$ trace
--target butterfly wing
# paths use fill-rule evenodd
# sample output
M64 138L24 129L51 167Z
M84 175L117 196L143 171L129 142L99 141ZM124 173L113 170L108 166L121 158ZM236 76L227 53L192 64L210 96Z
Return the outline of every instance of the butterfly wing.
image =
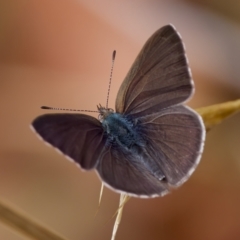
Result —
M145 116L139 119L141 128L144 129L144 137L148 143L146 150L149 156L151 156L152 160L160 165L168 183L172 186L177 187L187 180L195 169L200 160L203 149L205 134L204 127L201 120L198 117L194 111L184 106L180 105L165 109L160 112Z
M199 162L203 147L203 141L205 137L202 122L196 117L196 113L184 106L178 105L173 107L167 108L151 115L147 115L138 119L138 124L142 134L141 135L146 141L146 145L141 154L136 154L136 151L129 151L120 146L114 145L110 146L107 151L103 154L97 166L97 170L102 180L110 187L117 191L124 192L130 195L144 197L149 197L162 196L169 192L170 187L175 187L179 186L187 180L195 169Z
M141 157L128 152L123 148L115 147L111 147L102 155L102 159L98 162L97 171L101 178L107 186L114 189L115 191L127 193L128 195L140 197L151 197L162 196L169 192L169 187L165 181L160 181L147 169L143 166Z
M134 115L136 117L151 114L164 108L184 102L189 98L193 90L193 83L191 78L182 40L172 25L168 25L161 28L152 35L143 47L129 71L121 86L117 95L116 104L116 112L121 113Z
M88 170L95 167L100 157L105 145L106 140L104 136L102 126L100 122L96 119L90 116L82 114L47 114L38 117L33 121L32 125L34 129L41 138L45 141L62 152L62 153L76 162L84 169Z

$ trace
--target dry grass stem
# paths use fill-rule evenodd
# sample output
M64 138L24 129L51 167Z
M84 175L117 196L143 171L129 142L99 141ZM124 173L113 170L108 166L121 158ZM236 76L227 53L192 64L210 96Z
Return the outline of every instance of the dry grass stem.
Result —
M239 111L240 109L240 99L237 100L214 105L209 106L197 109L196 110L202 117L207 131L209 130L216 125L220 123L226 118Z
M7 205L0 202L0 219L3 223L17 232L25 236L29 239L40 240L67 240L67 239L54 232L46 227L43 226L39 224L35 221L28 217L24 214Z

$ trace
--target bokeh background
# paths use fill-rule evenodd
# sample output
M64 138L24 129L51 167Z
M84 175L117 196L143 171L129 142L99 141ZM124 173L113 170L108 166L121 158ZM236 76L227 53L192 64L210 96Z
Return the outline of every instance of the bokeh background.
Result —
M93 218L97 209L99 193L101 183L94 172L83 172L73 164L42 143L29 128L31 121L37 116L46 112L40 109L40 105L95 110L98 103L105 104L109 78L112 51L116 49L117 53L110 96L110 106L114 107L114 103L118 88L136 56L147 39L154 31L165 24L172 23L181 34L185 44L197 91L188 105L195 108L240 98L240 2L232 0L227 1L203 0L156 0L120 1L100 0L0 0L0 167L0 199L70 240L105 240L110 238L114 221L112 217L118 207L119 195L107 189L104 192L100 210L96 218ZM182 240L240 240L240 114L236 114L208 133L203 157L198 168L189 180L181 187L165 197L146 200L133 198L125 206L122 220L116 239L147 240ZM0 240L19 240L24 238L0 223Z

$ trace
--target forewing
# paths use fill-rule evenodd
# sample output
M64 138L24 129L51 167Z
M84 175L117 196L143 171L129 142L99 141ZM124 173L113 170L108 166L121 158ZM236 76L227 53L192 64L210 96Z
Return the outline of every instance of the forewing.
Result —
M102 127L100 122L96 119L90 116L81 114L48 114L37 117L33 122L32 125L35 130L43 139L45 141L49 143L54 147L61 151L65 155L71 158L83 168L87 170L91 169L95 167L100 156L104 148L106 140L104 137Z
M184 106L179 105L179 106L172 107L155 114L146 116L139 119L142 130L143 129L144 137L148 143L146 149L148 153L161 167L162 171L166 177L167 182L172 186L177 187L187 180L195 169L200 159L203 148L205 136L205 131L202 120L195 112Z
M193 85L182 41L179 35L172 25L168 25L161 28L153 34L145 44L136 59L121 86L118 93L116 101L116 111L120 113L131 114L136 116L141 116L152 113L164 108L184 102L189 98L193 90Z
M111 146L102 156L102 159L98 162L97 171L105 184L109 187L113 189L118 192L123 192L133 196L142 197L151 197L162 196L169 192L168 186L166 182L158 179L147 169L143 163L143 159L139 155L135 155L130 152L127 152L125 149Z

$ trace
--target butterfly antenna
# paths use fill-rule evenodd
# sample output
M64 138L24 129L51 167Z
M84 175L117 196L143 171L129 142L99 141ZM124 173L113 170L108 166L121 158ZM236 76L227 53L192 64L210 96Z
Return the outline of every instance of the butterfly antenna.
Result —
M41 109L52 110L57 110L66 111L70 111L85 112L93 112L100 113L98 111L84 110L73 109L59 108L54 107L42 106Z
M112 76L114 64L116 53L116 52L114 49L112 56L112 65L110 74L110 78L109 82L108 91L107 95L106 108L108 108L108 103L110 91Z

